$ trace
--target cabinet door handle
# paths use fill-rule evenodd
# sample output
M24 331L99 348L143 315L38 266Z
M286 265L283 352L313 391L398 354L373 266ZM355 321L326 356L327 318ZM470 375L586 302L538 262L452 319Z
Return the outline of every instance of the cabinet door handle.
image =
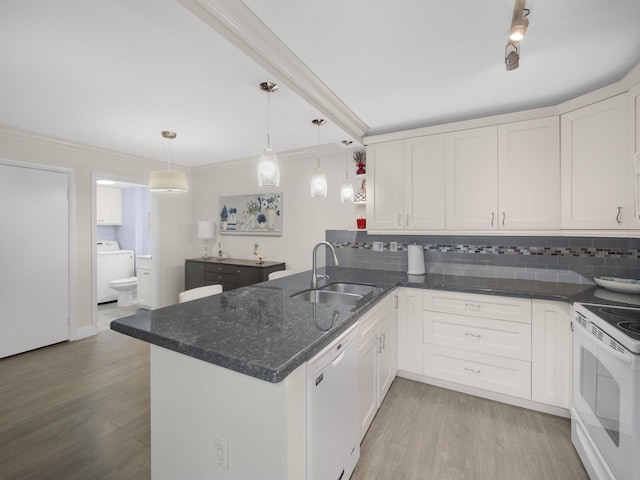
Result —
M493 227L494 226L495 212L492 212L491 221L491 227Z
M402 216L400 213L398 216L398 225L401 226L402 226Z
M621 219L622 207L617 207L617 211L616 220L618 224L620 224L622 223Z
M382 334L382 349L386 349L386 334Z
M505 224L506 212L503 211L502 225L504 228Z
M378 347L378 354L381 354L382 352L382 339L381 337L377 337Z
M406 225L409 226L410 224L410 216L408 213L406 216Z

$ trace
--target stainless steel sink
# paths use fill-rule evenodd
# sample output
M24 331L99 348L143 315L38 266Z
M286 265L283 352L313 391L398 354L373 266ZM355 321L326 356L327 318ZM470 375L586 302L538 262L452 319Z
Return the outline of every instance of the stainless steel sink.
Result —
M378 294L382 293L383 289L375 285L353 283L341 282L335 282L316 289L305 290L294 294L290 298L304 300L314 303L318 303L334 305L354 305L362 298L370 294Z
M354 283L340 282L334 282L336 283L331 283L323 287L319 288L319 290L330 292L335 292L353 294L364 296L370 293L377 294L382 293L383 289L375 285Z
M335 291L315 289L310 290L306 290L293 294L290 298L304 300L309 302L336 305L355 305L364 295L359 294Z

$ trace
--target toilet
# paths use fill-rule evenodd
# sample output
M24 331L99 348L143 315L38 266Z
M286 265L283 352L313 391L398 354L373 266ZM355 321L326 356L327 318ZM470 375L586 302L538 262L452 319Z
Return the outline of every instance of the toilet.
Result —
M137 288L137 277L129 277L127 278L112 280L108 282L108 286L112 289L117 291L117 307L123 307L134 305L134 298Z

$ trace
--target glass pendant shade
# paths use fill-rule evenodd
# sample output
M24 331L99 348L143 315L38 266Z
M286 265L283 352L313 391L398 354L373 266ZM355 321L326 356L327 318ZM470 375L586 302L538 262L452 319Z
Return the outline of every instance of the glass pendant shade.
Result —
M270 148L266 148L261 155L258 166L258 181L260 187L279 187L280 175L279 166L275 152Z
M316 168L313 176L311 180L311 197L327 197L327 183L326 176L320 168Z
M342 185L340 193L342 203L353 203L355 198L354 189L352 183L347 180L345 180Z

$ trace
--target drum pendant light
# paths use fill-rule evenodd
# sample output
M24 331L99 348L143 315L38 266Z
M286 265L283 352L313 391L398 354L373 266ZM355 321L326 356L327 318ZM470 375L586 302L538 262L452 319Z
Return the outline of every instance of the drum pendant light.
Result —
M171 140L175 139L177 135L176 133L168 131L162 131L161 134L166 140L168 153L168 166L167 170L159 171L155 171L151 173L149 184L149 190L153 192L176 193L183 193L189 191L185 174L181 172L171 171L172 149Z
M260 158L258 166L258 182L260 187L279 187L280 175L278 161L275 153L270 147L270 103L269 99L271 93L277 91L278 87L274 82L264 82L259 85L261 90L267 92L267 145Z
M352 141L348 140L344 140L341 142L345 147L345 180L341 187L340 195L342 203L353 203L355 196L353 185L348 178L348 157L347 150Z
M317 167L312 177L310 186L311 188L311 197L327 197L327 182L326 177L324 173L320 167L319 148L320 138L320 126L324 125L327 122L323 119L315 119L311 122L318 127L317 156Z

